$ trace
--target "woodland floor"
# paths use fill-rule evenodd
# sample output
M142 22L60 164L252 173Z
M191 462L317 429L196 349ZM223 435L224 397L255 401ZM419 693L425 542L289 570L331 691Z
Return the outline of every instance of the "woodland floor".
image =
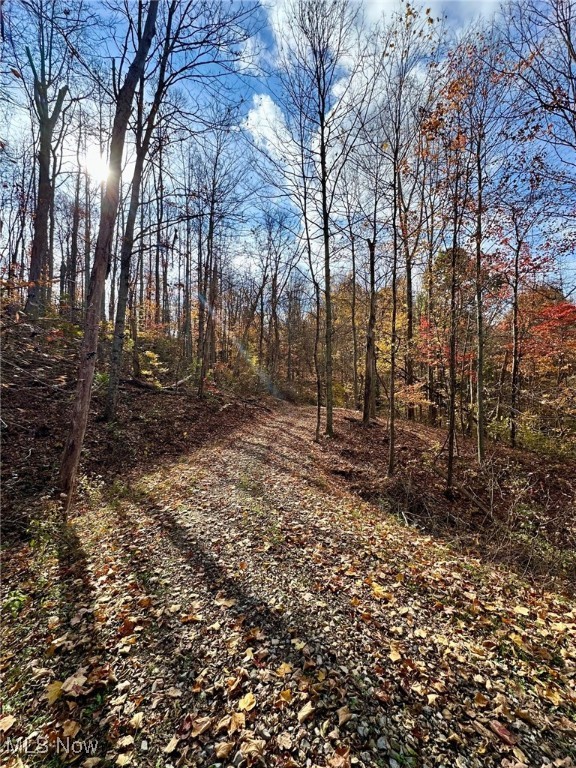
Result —
M493 540L483 536L464 497L441 508L434 523L434 499L440 505L442 480L427 476L425 493L415 493L426 453L436 451L440 432L402 423L399 435L400 481L381 481L386 439L383 424L363 430L353 412L338 411L336 439L313 443L314 410L281 403L212 400L202 405L190 398L138 392L139 407L122 406L123 427L93 427L78 502L67 527L59 523L57 504L43 495L38 440L59 447L61 436L46 407L40 432L10 422L16 411L34 407L34 397L65 398L64 394L31 385L28 400L3 411L13 438L4 445L9 458L17 448L22 461L6 469L8 499L28 499L30 508L46 512L27 541L8 541L4 550L4 641L1 662L6 700L0 728L6 738L29 737L29 754L1 754L4 766L62 765L207 766L388 766L467 767L574 766L576 762L576 608L567 591L562 568L554 581L521 559L498 565L477 554ZM569 493L571 468L557 466L558 479L546 486L547 497ZM496 493L506 498L503 470L521 459L505 452L494 469ZM465 531L458 547L447 543L449 529ZM49 739L49 753L37 753L38 736ZM173 420L160 436L155 430L171 412ZM22 460L39 467L26 480ZM134 423L149 440L134 441ZM526 463L542 483L536 459ZM57 451L44 465L47 477L57 457ZM571 546L569 531L557 551ZM458 479L467 477L463 460Z

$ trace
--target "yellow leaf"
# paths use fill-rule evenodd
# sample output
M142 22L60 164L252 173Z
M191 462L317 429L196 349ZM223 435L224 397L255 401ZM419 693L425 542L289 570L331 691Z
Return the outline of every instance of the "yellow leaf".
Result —
M266 745L266 741L257 739L249 739L240 745L240 751L243 756L252 759L250 758L260 759L263 755Z
M289 732L284 732L279 734L277 738L277 743L280 749L289 750L292 748L292 740Z
M191 734L193 738L197 737L206 731L210 726L212 722L212 718L208 717L201 717L203 718L198 718L192 723L192 727Z
M477 692L474 699L474 704L477 706L482 707L486 707L490 702L490 700L484 695L480 692Z
M203 622L203 618L200 614L192 613L188 614L181 617L181 623L185 624L193 622Z
M217 597L214 601L217 606L228 608L232 607L237 604L237 600L232 598L226 598L222 596L221 597Z
M276 671L276 675L280 677L284 677L292 672L292 668L290 664L286 663L282 663L278 668Z
M243 729L245 725L245 717L244 713L233 712L231 716L228 731L230 735L239 730Z
M291 702L292 698L292 693L291 689L286 689L280 692L280 697L284 702L289 703Z
M558 690L550 685L541 693L545 698L552 703L557 706L562 703L562 699Z
M251 711L255 706L255 698L252 692L248 692L245 696L241 698L238 704L238 708L242 711Z
M80 730L80 724L75 721L70 720L66 720L63 724L63 736L66 738L74 738Z
M378 599L385 599L390 600L394 597L390 592L386 591L381 585L376 582L372 582L372 591L374 596Z
M134 737L131 735L125 735L118 740L116 744L117 748L121 749L134 745Z
M400 652L399 651L397 646L393 644L391 644L391 649L389 654L389 658L394 662L401 660L402 656Z
M179 738L177 736L173 736L169 743L168 743L166 747L163 748L163 752L167 754L171 754L176 748L179 742Z
M514 612L519 615L525 616L529 616L530 611L529 610L529 609L524 606L515 606L514 608Z
M62 693L62 681L55 681L48 685L46 690L48 702L49 704L53 704L57 699L61 697Z
M314 708L310 700L299 710L297 717L299 723L303 723L307 719L315 712Z
M143 713L141 712L136 712L132 717L129 724L132 728L136 729L140 729L142 725L143 719Z
M15 717L11 715L6 715L0 719L0 732L5 733L13 726L16 721Z
M215 754L216 758L227 758L233 750L234 746L234 742L222 742L216 745Z
M120 766L124 766L129 765L132 761L132 755L130 754L120 754L116 760L116 764Z

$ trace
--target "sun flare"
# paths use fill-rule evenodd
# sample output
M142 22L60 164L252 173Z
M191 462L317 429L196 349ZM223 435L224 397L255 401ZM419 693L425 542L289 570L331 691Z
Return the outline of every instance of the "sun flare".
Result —
M92 179L100 183L106 181L109 173L109 167L106 159L100 152L99 148L92 146L87 149L84 161L84 167Z

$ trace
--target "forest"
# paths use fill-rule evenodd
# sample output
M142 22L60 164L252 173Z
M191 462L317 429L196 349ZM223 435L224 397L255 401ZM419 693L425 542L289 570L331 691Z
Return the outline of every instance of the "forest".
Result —
M0 272L2 541L1 764L8 766L279 768L575 768L576 759L576 0L431 0L425 5L396 0L0 0Z

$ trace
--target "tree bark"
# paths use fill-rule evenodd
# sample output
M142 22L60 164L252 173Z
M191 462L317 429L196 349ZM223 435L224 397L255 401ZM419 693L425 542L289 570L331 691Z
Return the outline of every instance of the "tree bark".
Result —
M135 56L129 68L123 85L118 93L110 146L110 171L101 210L99 228L87 302L86 327L81 349L77 391L72 413L71 423L60 467L60 485L67 498L66 510L70 506L88 418L97 349L100 316L106 276L111 256L112 241L119 202L119 190L121 165L126 133L136 86L143 73L148 53L154 36L159 0L150 0L144 31Z

